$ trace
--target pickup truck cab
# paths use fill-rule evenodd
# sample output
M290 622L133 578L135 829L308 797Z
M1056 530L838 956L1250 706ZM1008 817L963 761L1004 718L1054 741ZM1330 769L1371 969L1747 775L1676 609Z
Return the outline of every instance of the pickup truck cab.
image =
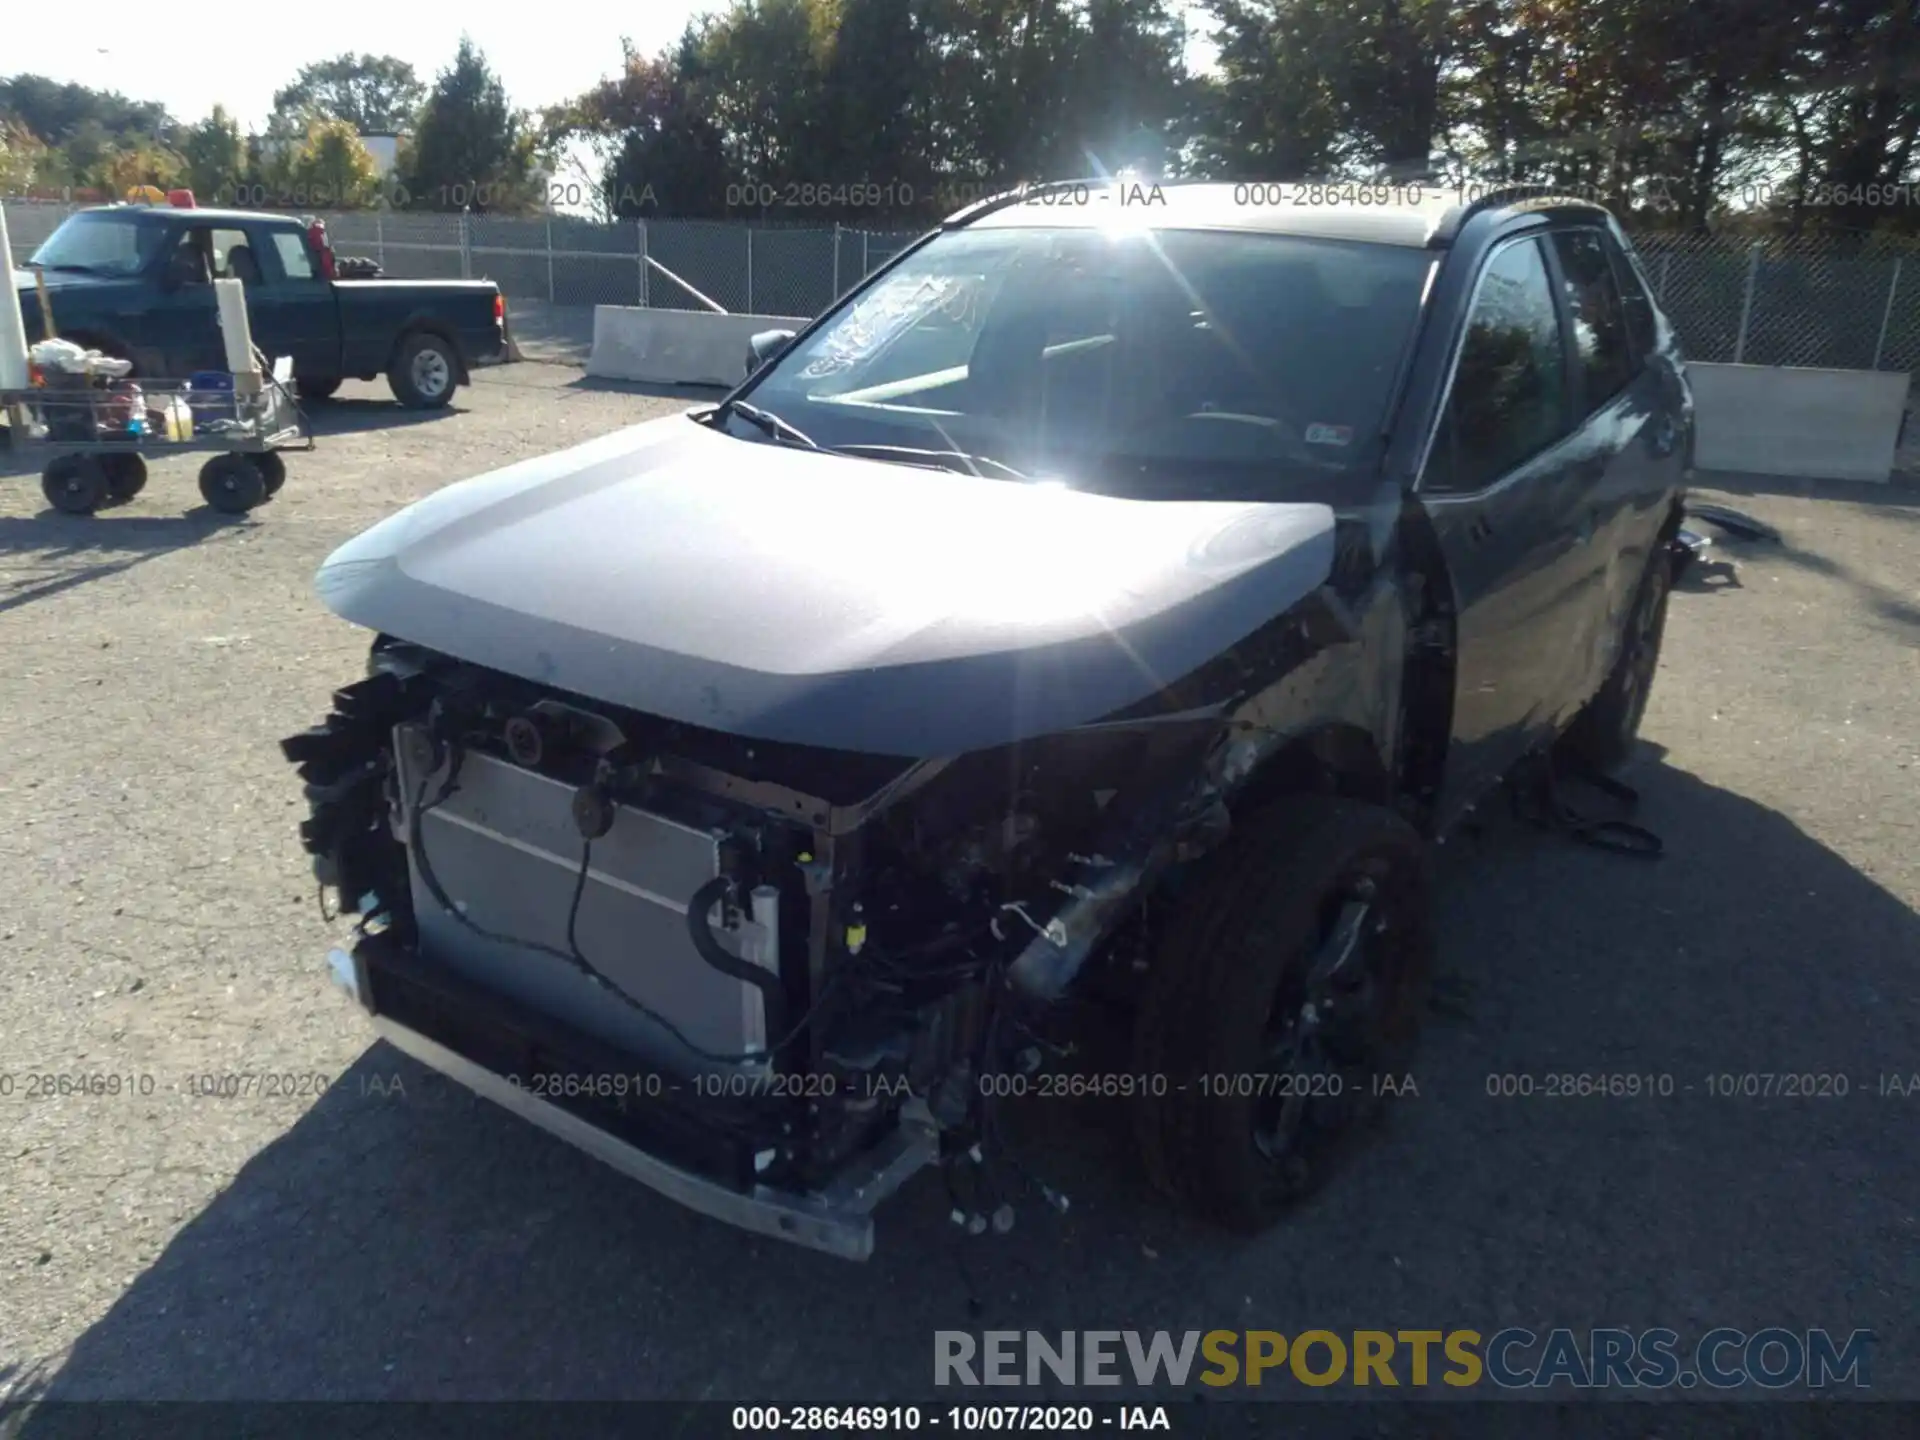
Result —
M413 409L443 407L475 368L513 359L502 297L492 281L333 280L331 254L293 217L258 212L165 206L115 205L82 210L70 217L34 252L27 271L15 273L30 342L45 335L34 270L45 284L57 334L133 361L135 376L181 378L200 370L226 369L211 280L236 277L246 284L250 324L256 345L271 357L290 356L302 394L324 399L346 378L386 377L397 400Z

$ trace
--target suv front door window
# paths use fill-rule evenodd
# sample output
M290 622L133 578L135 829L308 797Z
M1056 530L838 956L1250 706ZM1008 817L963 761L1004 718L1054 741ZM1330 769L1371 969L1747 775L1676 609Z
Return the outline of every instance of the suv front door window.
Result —
M1558 724L1585 698L1579 687L1588 665L1578 652L1590 628L1586 612L1595 602L1587 473L1580 433L1571 427L1569 355L1550 269L1538 239L1529 238L1503 245L1484 264L1460 341L1450 390L1432 438L1419 493L1432 522L1454 588L1456 611L1454 736L1439 808L1450 818L1512 768L1523 755L1550 740Z

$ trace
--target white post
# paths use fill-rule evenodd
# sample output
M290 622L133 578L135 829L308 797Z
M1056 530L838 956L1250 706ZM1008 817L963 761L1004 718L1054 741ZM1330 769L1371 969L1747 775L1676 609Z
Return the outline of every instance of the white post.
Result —
M1877 339L1871 367L1874 371L1879 369L1890 319L1893 310L1899 282L1903 257L1896 255L1893 265L1888 294Z
M746 253L746 313L750 314L754 313L753 256L753 232L750 226L745 231Z
M383 216L381 211L376 210L375 214L376 230L376 256L377 262L384 272L384 231Z
M0 274L6 277L6 295L0 298L0 391L27 389L29 384L29 353L22 309L17 291L12 281L14 263L4 207L0 207Z
M1762 244L1755 242L1751 248L1733 360L1735 364L1743 363L1744 353L1752 309Z
M637 221L639 288L638 300L641 307L649 307L648 242L646 222L642 219Z
M870 233L862 229L862 249L861 276L862 280L870 270L869 250Z
M552 226L551 215L546 222L547 278L550 304L554 303L554 264Z
M837 300L841 292L840 279L840 249L842 226L836 220L832 234L833 251L832 264L832 298Z
M470 227L468 214L463 210L459 216L459 243L462 279L471 279Z

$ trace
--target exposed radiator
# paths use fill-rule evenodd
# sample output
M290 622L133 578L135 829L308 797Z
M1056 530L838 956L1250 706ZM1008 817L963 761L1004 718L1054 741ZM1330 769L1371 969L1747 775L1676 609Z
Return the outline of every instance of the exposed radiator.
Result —
M593 968L709 1052L734 1055L765 1047L764 1003L758 990L720 973L701 958L687 933L686 908L695 891L719 874L720 837L631 806L618 805L612 829L596 841L575 927L578 948ZM489 932L566 951L569 908L584 849L571 815L572 786L482 753L469 751L462 759L457 789L435 806L442 775L429 777L420 840L439 886L470 922ZM660 1027L555 956L485 938L442 909L425 883L418 854L411 856L413 899L422 948L428 955L485 987L672 1068L686 1071L728 1068L693 1056ZM722 930L717 909L711 917L717 941L740 956L778 972L778 895L764 886L753 895L753 922L731 932ZM408 736L418 726L401 725L395 735L403 806L410 808L421 789L417 755L432 752ZM402 838L411 833L411 813L400 816Z

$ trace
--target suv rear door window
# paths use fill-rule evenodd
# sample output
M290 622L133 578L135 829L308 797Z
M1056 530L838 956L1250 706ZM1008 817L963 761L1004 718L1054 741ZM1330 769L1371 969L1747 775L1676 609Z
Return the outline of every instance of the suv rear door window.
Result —
M1609 235L1605 241L1624 302L1625 316L1636 374L1652 353L1657 342L1653 297L1647 284L1643 267L1638 258Z
M1484 488L1567 433L1567 379L1565 350L1548 272L1537 242L1528 239L1497 252L1484 271L1468 321L1448 401L1430 453L1424 484L1438 493L1464 493Z
M1601 231L1584 228L1554 233L1552 240L1561 269L1578 359L1583 372L1585 410L1590 414L1617 394L1631 379L1636 369L1624 304Z

